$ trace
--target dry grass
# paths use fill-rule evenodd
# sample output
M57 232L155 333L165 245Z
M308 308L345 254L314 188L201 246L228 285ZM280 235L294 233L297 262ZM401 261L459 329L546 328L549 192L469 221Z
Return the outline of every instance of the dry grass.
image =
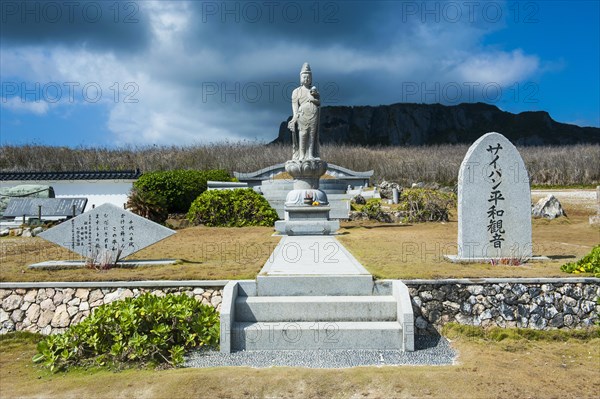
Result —
M182 230L176 234L133 255L130 259L179 259L178 264L165 266L149 266L132 269L114 268L103 272L89 269L65 270L33 270L26 268L30 264L48 260L68 260L79 259L79 255L38 238L0 239L0 281L78 281L163 280L207 279L211 280L228 279L254 279L277 243L279 239L271 236L273 229L265 227L225 228L194 227Z
M146 171L178 169L225 169L229 171L250 172L290 159L291 147L281 145L266 145L240 142L197 146L164 146L112 148L75 148L28 145L22 146L0 146L0 171L69 171L78 170L139 169ZM415 147L364 147L345 145L322 145L321 157L331 163L358 171L374 170L374 183L385 179L405 184L421 181L452 185L456 183L460 164L468 149L468 145L446 145ZM575 145L571 146L519 147L533 185L600 185L600 145Z
M118 373L102 370L78 370L67 373L53 375L33 365L30 360L35 352L33 341L0 342L0 391L2 398L164 398L193 398L200 397L223 398L416 398L596 398L600 389L600 339L579 340L571 339L565 342L515 340L509 339L499 342L459 335L452 343L459 352L458 365L438 366L363 367L347 369L333 369L271 368L265 369L231 368L152 370L128 370Z
M343 222L338 239L377 278L396 278L403 279L426 278L509 277L568 277L560 269L560 265L586 255L600 240L600 229L590 226L588 222L589 211L581 205L577 207L568 205L565 209L570 217L551 220L533 220L534 254L549 256L551 261L542 263L536 262L518 266L479 264L454 264L444 261L443 255L456 254L457 223L454 217L447 223L424 223L409 225L385 224L370 222ZM115 269L100 271L87 269L69 270L31 270L26 267L30 264L43 261L72 259L72 252L38 238L0 239L0 281L107 281L112 280L183 279L254 279L280 239L272 236L273 228L263 227L233 228L212 228L200 226L181 230L176 234L131 256L137 259L159 259L172 258L181 260L178 264L167 266L150 266L133 269Z

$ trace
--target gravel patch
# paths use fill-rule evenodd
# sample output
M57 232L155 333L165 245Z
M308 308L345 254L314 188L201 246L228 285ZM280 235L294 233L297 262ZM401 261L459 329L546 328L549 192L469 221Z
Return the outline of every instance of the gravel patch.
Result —
M442 337L415 336L415 352L404 352L397 350L348 350L284 351L243 351L225 354L215 351L197 351L189 353L186 357L184 367L202 368L231 366L259 368L276 367L333 368L346 368L362 366L388 366L411 365L417 366L438 365L452 365L457 356L457 352L451 347L448 340Z

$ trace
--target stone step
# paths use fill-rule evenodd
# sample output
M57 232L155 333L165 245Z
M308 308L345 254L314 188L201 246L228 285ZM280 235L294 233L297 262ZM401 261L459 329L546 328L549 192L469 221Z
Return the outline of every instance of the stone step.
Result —
M401 325L397 322L255 322L237 322L232 326L232 350L307 350L330 349L368 349L391 350L403 350Z
M308 296L252 297L239 296L235 302L235 320L241 322L256 322L297 321L301 322L310 321L397 321L397 303L394 297L390 296Z
M335 275L275 276L259 276L257 278L257 296L364 296L373 294L373 280L371 275Z

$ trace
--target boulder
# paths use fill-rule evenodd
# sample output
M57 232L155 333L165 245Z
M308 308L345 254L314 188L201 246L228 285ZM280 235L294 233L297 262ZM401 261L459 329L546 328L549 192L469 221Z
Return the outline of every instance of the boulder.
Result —
M10 231L10 229L6 228L1 230L0 231L0 237L4 237L9 235Z
M384 180L380 185L379 183L379 189L380 197L383 199L393 199L393 190L394 188L398 190L399 196L402 192L402 187L397 183L392 182L388 182Z
M366 204L366 200L362 195L358 194L352 198L351 202L356 204L358 205L362 205Z
M552 194L551 194L546 197L539 200L533 208L532 213L533 217L537 218L541 218L552 219L562 216L567 216L560 203Z

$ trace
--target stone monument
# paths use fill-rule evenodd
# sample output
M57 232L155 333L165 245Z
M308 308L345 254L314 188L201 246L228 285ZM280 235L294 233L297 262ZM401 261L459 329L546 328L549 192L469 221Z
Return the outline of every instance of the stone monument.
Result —
M329 214L330 209L327 196L319 187L319 179L327 170L327 163L319 158L319 141L318 137L320 105L320 96L316 87L312 85L312 71L308 63L304 63L300 72L300 86L292 92L292 118L287 125L291 132L293 146L292 159L285 163L285 169L294 179L294 189L287 194L284 208L286 215L286 220L277 222L275 227L278 232L289 235L327 235L335 232L339 227L339 221L329 221Z
M450 261L461 262L485 262L490 260L507 258L525 261L532 258L531 198L528 173L521 157L515 146L501 134L493 132L482 136L470 147L460 167L458 179L458 256L447 256Z
M66 221L38 235L45 240L55 243L80 255L90 261L96 261L100 259L104 262L114 264L120 260L175 233L174 231L119 207L107 203ZM80 261L50 261L29 266L34 268L55 267L80 267L86 264ZM174 260L155 261L150 264L161 264L174 263ZM134 264L148 264L148 261L133 261Z

